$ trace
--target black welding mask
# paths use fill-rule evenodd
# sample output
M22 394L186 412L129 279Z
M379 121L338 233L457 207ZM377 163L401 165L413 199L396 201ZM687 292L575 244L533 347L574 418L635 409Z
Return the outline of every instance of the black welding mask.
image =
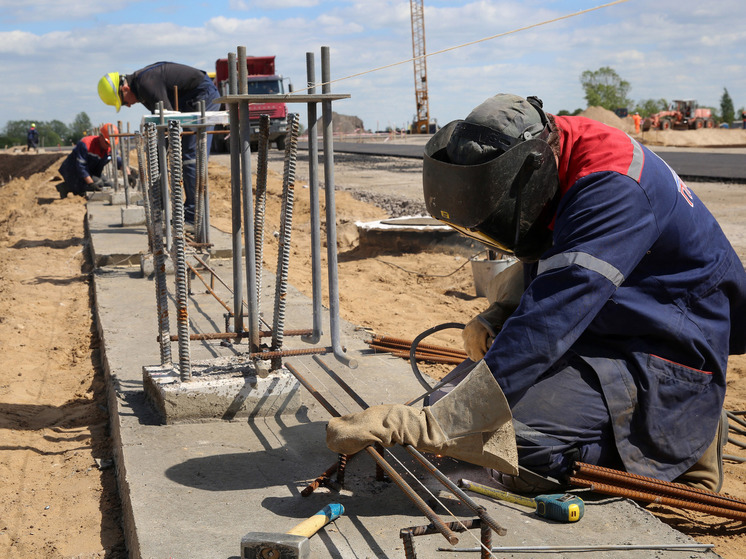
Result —
M426 207L433 217L492 248L514 255L524 261L536 261L551 244L550 224L559 198L558 175L555 157L547 141L550 130L539 99L531 97L527 100L513 95L502 94L491 98L474 110L465 120L451 122L435 134L425 147L423 170L423 188Z

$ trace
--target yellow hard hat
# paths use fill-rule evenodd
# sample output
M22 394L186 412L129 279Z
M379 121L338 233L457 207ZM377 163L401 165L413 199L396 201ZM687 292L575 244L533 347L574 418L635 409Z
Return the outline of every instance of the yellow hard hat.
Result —
M122 105L119 93L120 79L120 74L116 72L112 72L103 76L98 83L98 93L101 99L104 103L115 107L118 113Z

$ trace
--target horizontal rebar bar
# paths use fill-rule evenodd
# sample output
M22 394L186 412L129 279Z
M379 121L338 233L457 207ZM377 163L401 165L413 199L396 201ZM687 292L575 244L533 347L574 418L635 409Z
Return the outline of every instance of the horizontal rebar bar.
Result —
M190 334L190 340L196 340L200 341L207 340L220 340L242 338L247 338L250 334L246 331L240 332L221 332ZM298 330L285 330L285 336L304 336L313 331L309 329L300 329ZM270 331L259 331L259 336L264 338L273 336ZM177 336L171 335L171 341L175 341Z

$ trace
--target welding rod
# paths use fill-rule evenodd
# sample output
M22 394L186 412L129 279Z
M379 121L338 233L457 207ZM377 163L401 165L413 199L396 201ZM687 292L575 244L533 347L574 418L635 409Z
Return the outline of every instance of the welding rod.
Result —
M477 503L456 484L441 472L423 455L411 444L403 445L407 451L415 458L439 481L468 507L478 515L480 519L499 535L503 536L507 534L507 530L496 522L487 512L485 508ZM314 356L314 360L320 365L324 371L332 377L343 390L348 393L363 410L370 407L338 374L326 365L318 356Z
M383 458L371 445L365 449L405 494L420 510L436 528L440 534L444 536L451 545L455 545L459 540L458 536L452 530L447 527L443 521L427 504ZM285 366L328 412L333 417L341 417L341 415L291 364L285 363Z
M692 544L630 544L608 545L601 544L597 545L574 546L570 545L546 546L514 546L492 547L490 552L516 553L531 552L581 552L604 551L652 550L704 550L716 547L712 544L702 544L694 543ZM482 551L481 548L476 547L474 548L437 548L437 551L450 552L475 552Z

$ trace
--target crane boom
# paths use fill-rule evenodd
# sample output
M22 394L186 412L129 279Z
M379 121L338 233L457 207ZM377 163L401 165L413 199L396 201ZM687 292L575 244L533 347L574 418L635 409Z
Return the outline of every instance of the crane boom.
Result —
M429 133L429 112L426 60L425 39L424 10L423 0L410 0L412 35L415 93L417 110L412 133Z

